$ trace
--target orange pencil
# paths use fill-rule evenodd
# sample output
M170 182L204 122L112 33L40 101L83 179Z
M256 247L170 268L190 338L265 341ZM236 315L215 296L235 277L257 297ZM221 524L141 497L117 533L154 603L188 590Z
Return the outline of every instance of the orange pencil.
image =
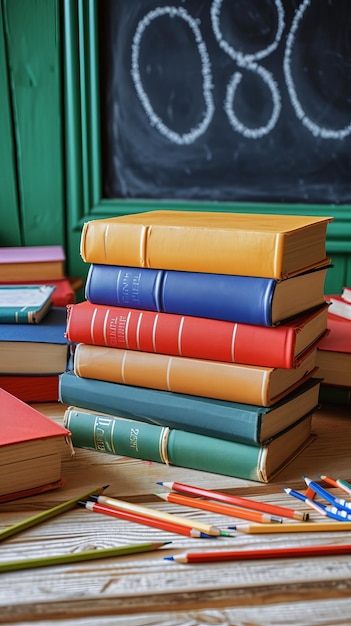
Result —
M338 487L348 493L351 494L351 484L346 481L342 479L336 479L336 480L330 477L323 475L319 476L323 481L332 486L337 487Z
M167 493L159 493L155 494L163 500L177 504L205 510L221 514L261 523L274 522L272 521L281 523L281 518L274 518L270 515L269 515L255 511L251 511L225 504L197 498L193 498L173 492Z
M227 494L177 482L158 482L158 484L178 492L191 495L219 501L245 508L255 510L263 513L269 513L275 516L290 518L304 521L308 519L309 517L308 513L287 508L280 506L258 501L253 499Z

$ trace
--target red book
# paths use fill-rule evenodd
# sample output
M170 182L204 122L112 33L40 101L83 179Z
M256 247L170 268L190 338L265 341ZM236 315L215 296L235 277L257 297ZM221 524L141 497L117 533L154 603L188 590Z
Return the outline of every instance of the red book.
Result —
M328 312L327 324L330 332L320 343L317 350L317 366L319 367L318 376L322 378L325 384L351 387L351 321L333 315Z
M0 496L3 496L57 482L61 479L61 464L66 439L70 434L68 430L15 396L0 388L0 411L1 429L0 452L1 461L0 484Z
M6 391L14 395L21 400L28 403L57 402L58 400L58 391L59 379L58 374L54 375L17 375L0 375L0 387Z
M212 319L93 304L87 301L68 306L66 336L69 341L94 345L209 360L289 369L297 367L316 347L327 331L327 305L299 316L290 321L274 327L258 326Z

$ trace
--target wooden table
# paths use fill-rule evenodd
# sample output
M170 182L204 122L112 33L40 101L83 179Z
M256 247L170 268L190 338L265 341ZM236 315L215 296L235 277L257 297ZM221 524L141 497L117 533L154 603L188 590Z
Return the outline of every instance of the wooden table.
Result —
M348 556L189 565L162 560L164 556L189 549L208 548L223 546L240 549L336 543L350 543L350 533L342 530L330 533L275 535L246 535L239 532L230 538L210 539L192 539L90 512L79 507L1 543L0 560L4 561L147 541L172 540L172 544L147 554L0 574L0 624L23 624L37 620L43 626L50 624L70 626L93 625L139 626L144 625L190 626L211 624L310 625L351 624L351 560ZM110 484L106 494L217 524L223 529L236 521L223 516L169 504L152 495L161 489L155 482L174 480L253 497L292 507L292 499L281 490L284 485L304 490L303 474L316 479L320 473L351 480L350 445L351 417L348 407L327 407L314 414L313 425L318 437L296 460L267 485L200 472L81 450L72 458L67 447L64 454L63 473L66 483L61 489L37 496L0 505L0 529L37 512L74 497L96 486ZM39 410L61 422L65 407L59 404L36 405ZM304 508L304 504L294 500L294 508Z

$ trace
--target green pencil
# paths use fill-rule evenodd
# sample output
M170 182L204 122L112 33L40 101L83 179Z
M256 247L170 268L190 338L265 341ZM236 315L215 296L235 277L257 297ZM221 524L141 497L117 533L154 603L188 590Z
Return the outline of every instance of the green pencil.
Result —
M18 570L58 565L91 560L96 559L101 559L109 557L117 557L131 554L151 551L156 550L167 543L172 543L168 541L166 542L158 542L137 544L118 547L77 552L46 557L22 560L0 563L0 573Z
M0 542L6 539L56 516L77 506L77 501L86 499L92 495L100 495L107 487L108 485L100 488L97 488L75 498L49 509L39 513L22 521L12 525L0 532Z

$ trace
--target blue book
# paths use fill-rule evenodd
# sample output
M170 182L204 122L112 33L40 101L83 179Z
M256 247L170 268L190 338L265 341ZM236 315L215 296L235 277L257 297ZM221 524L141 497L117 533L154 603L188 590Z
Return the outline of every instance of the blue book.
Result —
M64 404L171 428L255 446L260 446L307 414L316 409L318 402L320 379L314 378L308 380L279 402L269 408L255 405L224 401L203 397L126 385L79 377L72 372L65 372L59 376L59 400Z
M39 324L0 324L0 374L59 374L65 371L68 363L70 342L65 338L67 312L65 307L53 307Z
M327 268L311 271L280 281L275 279L230 275L177 271L109 265L91 264L87 275L85 295L87 300L92 303L141 309L264 326L273 326L298 314L321 305L324 301L324 285Z

